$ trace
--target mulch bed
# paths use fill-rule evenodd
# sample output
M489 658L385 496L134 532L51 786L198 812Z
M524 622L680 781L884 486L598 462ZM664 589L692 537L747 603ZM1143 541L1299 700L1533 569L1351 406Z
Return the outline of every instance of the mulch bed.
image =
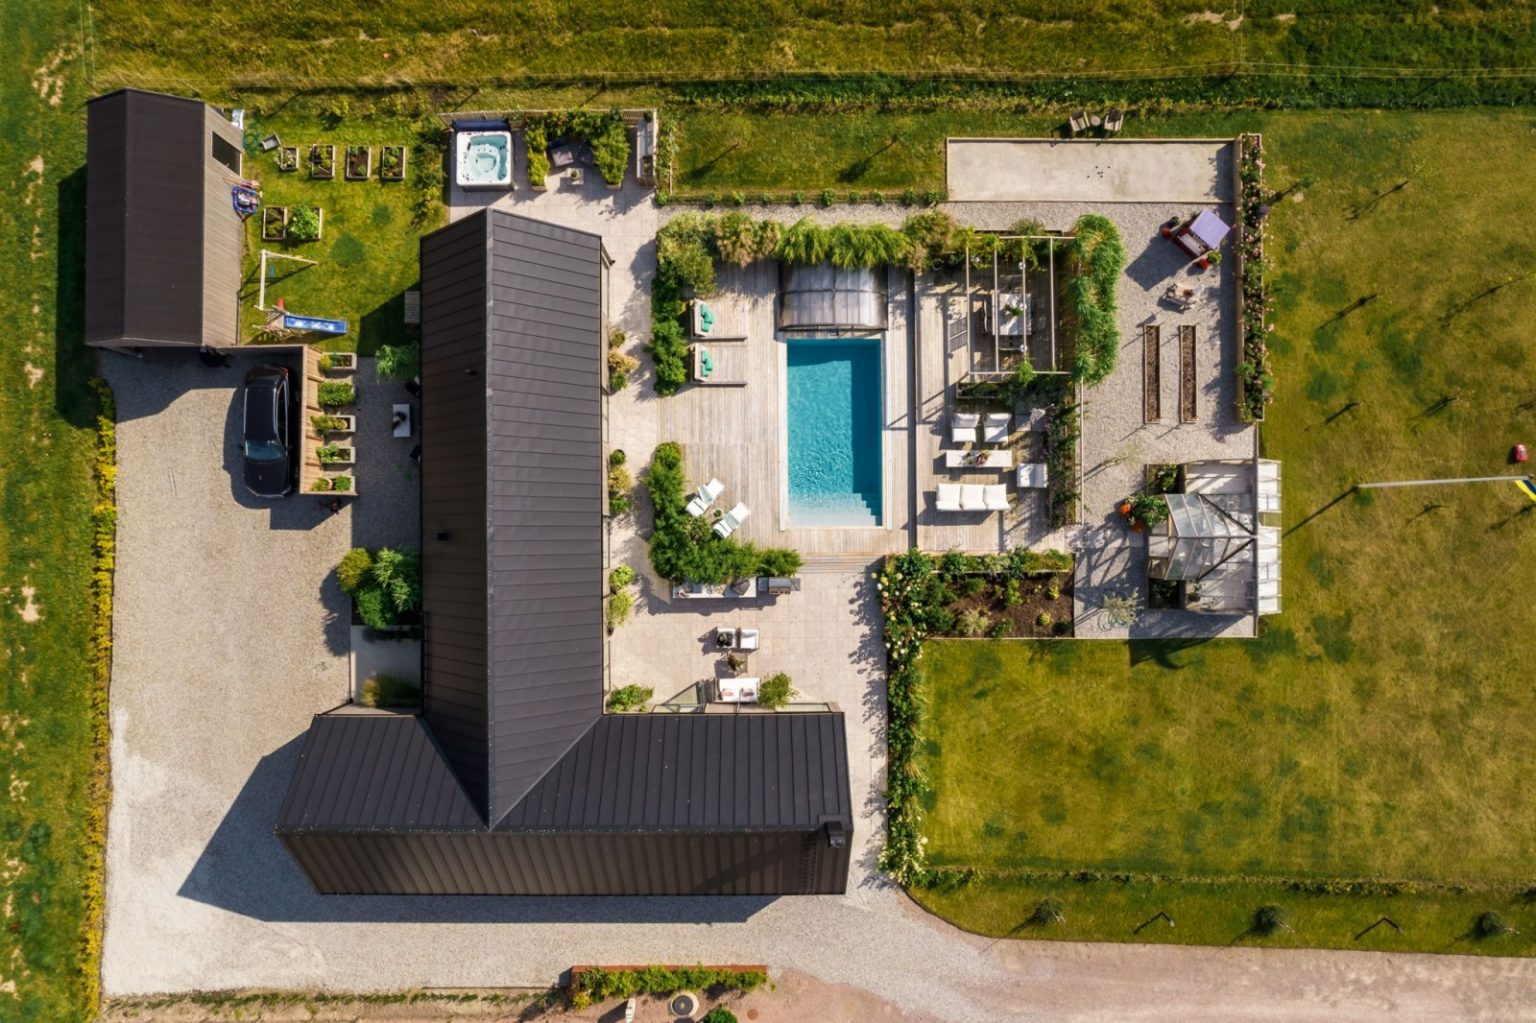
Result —
M1192 423L1197 417L1196 368L1196 327L1192 325L1180 325L1179 330L1180 360L1180 423Z
M1160 327L1155 324L1146 324L1143 328L1144 372L1144 421L1149 423L1161 420L1160 399L1161 389L1160 366Z
M1018 582L1020 602L1011 607L1007 605L1007 578L999 576L969 576L964 578L984 581L986 587L974 595L964 596L965 580L955 583L955 590L963 595L946 607L958 618L967 610L981 610L994 622L1005 622L1006 627L1000 638L1031 638L1070 637L1073 633L1073 580L1071 572L1031 574ZM1039 625L1039 616L1043 613L1049 614L1052 624L1048 626ZM1059 586L1059 593L1054 599L1049 596L1052 582ZM957 628L945 635L954 637L962 635Z

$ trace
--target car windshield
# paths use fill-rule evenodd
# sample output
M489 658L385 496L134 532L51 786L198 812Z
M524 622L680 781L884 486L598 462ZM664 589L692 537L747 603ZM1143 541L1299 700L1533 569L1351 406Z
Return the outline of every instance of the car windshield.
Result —
M263 462L280 460L284 454L282 447L273 440L247 440L246 445L246 456L249 460Z

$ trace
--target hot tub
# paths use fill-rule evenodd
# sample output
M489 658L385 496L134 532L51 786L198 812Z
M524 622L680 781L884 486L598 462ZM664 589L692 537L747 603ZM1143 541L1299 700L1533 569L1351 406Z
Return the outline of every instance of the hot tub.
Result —
M467 189L510 189L513 181L511 132L504 130L470 130L456 132L455 149L456 182L460 186Z

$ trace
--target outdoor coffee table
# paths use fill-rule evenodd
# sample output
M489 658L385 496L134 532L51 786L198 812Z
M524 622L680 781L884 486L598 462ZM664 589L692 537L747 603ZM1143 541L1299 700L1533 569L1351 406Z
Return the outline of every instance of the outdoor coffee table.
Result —
M945 451L945 467L950 470L1005 471L1012 469L1014 465L1013 451L1007 450L990 450L985 452L986 459L984 465L975 460L977 453L962 451Z

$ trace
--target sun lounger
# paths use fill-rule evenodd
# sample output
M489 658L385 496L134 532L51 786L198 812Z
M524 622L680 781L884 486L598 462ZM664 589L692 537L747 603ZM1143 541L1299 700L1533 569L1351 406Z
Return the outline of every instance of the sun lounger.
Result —
M961 511L961 485L940 483L938 487L935 506L937 511Z
M984 419L983 439L986 443L995 444L1006 443L1011 432L1011 426L1012 416L1007 413L988 413Z
M691 328L694 337L704 337L710 334L714 326L715 318L713 311L705 303L695 300L691 306Z
M978 435L978 430L981 420L980 415L975 413L958 413L952 413L950 435L951 443L977 443Z
M710 507L723 491L723 484L717 479L712 478L709 482L699 487L697 493L688 503L686 510L692 517L700 517Z
M983 492L984 507L988 510L1006 510L1009 506L1009 499L1006 484L984 485Z
M740 527L750 514L750 510L744 503L739 503L713 524L713 531L722 538L728 538Z
M982 511L987 509L984 497L984 486L979 484L961 484L961 509L967 511Z

